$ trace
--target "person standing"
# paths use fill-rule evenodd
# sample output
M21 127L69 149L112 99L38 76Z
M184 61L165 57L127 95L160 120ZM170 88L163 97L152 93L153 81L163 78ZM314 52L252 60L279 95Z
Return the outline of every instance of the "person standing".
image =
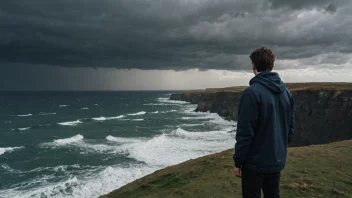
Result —
M280 180L281 172L285 167L287 152L287 148L292 138L294 132L295 118L294 100L291 94L277 73L272 71L275 60L275 55L270 49L263 47L254 50L250 56L252 63L252 67L255 77L250 80L250 87L245 89L241 98L238 111L238 119L236 136L235 153L233 157L235 164L234 172L236 177L241 177L242 183L242 194L244 198L260 198L262 190L265 198L280 198Z

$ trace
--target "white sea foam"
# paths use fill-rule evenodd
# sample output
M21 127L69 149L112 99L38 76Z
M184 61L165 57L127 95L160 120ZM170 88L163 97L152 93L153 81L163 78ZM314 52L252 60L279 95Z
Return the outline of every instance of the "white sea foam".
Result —
M75 126L82 123L80 120L76 120L78 121L72 121L66 122L58 123L59 125L68 126Z
M153 172L159 168L157 167L151 167L143 165L134 165L133 167L129 166L123 167L116 167L110 166L102 168L97 168L92 170L81 176L69 176L64 180L54 183L49 182L50 177L36 178L17 187L5 190L0 190L0 196L15 198L32 197L41 197L60 198L64 197L77 198L93 198L98 197L103 194L107 194L113 190L119 188L124 185ZM28 190L27 186L37 186L33 189ZM39 186L36 184L42 184Z
M84 137L81 135L79 134L72 137L63 139L60 139L54 140L55 143L63 145L64 144L68 144L73 143L78 141L83 140Z
M98 117L96 118L92 118L93 120L100 121L104 121L108 119L104 117Z
M25 147L9 147L1 148L0 146L0 155L2 155L6 152L12 152L16 150L24 148Z
M181 124L180 126L192 127L195 126L202 126L205 124L203 123L199 124Z
M207 115L208 116L196 117L181 117L182 120L205 120L214 119L214 117Z
M189 112L186 114L191 114L195 116L191 116L181 117L181 119L186 120L211 120L222 119L218 114L214 113L201 113L193 112L195 113Z
M158 113L164 113L177 112L177 110L170 110L166 111L161 111Z
M82 167L78 164L68 165L61 165L53 167L38 167L34 169L28 170L20 170L11 168L10 166L6 164L2 164L1 166L4 170L8 172L20 174L37 172L46 171L58 172L62 172L76 170L80 170L81 168ZM82 168L87 169L91 169L95 167L90 166L83 166Z
M17 171L6 164L2 164L1 167L5 170L9 172L15 172Z
M122 143L135 143L143 141L143 139L131 138L115 137L110 135L106 137L106 139L113 142Z
M142 105L149 106L164 106L168 104L158 103L146 103L148 104L144 104Z
M120 153L118 154L123 154L126 152L117 146L119 145L102 144L98 144L89 140L85 140L83 136L79 134L77 135L69 138L54 140L53 142L45 143L40 144L41 147L46 148L53 148L68 147L73 149L83 155L96 154L115 154Z
M207 112L197 112L193 111L195 110L195 107L191 106L193 107L185 108L184 111L181 113L189 115L199 115L197 116L209 114L211 113Z
M67 105L59 105L59 108L63 108L69 106Z
M25 117L32 116L32 114L25 114L21 115L16 115L19 117Z
M122 115L119 115L121 116L111 117L107 117L107 120L120 119L126 116Z
M212 141L223 141L229 138L234 135L233 134L229 132L231 131L229 128L227 129L213 131L197 132L193 132L187 131L181 128L177 128L177 129L173 131L173 134L178 136L191 139L195 139L199 140L199 139L203 140Z
M154 111L156 112L152 112L152 114L158 114L160 112L158 111Z
M84 107L80 109L84 110L88 110L90 108L86 107Z
M125 151L123 150L119 147L115 145L99 144L95 144L83 142L77 142L70 146L72 146L80 150L80 154L97 154L106 154L104 155L111 154L117 154L117 153L121 154L125 154Z
M143 115L147 113L144 111L142 111L137 113L128 114L126 115L132 116Z
M237 122L233 121L230 121L226 120L219 116L216 117L215 116L213 120L206 121L209 123L218 124L216 125L225 126L237 126Z
M42 112L38 115L46 116L44 115L56 115L56 113L49 113Z
M144 121L144 119L132 119L132 121Z
M231 134L222 132L217 134L213 134L209 133L197 138L186 138L179 134L174 135L170 135L164 134L155 137L147 141L122 145L123 149L130 154L128 156L139 161L142 161L150 165L167 166L177 164L190 159L199 157L208 154L221 151L229 148L233 147L234 141L234 133ZM213 138L204 138L208 135L213 136L222 136L223 138L218 137L217 139ZM188 136L195 136L192 134Z
M169 98L157 98L157 101L161 103L165 103L176 104L189 104L189 102L183 101L170 100Z
M106 117L100 116L102 117L92 118L92 119L96 121L104 121L109 120L120 119L126 116L122 115L119 115L121 116L110 117Z
M17 130L22 131L24 131L30 129L32 127L26 127L24 128L17 128Z

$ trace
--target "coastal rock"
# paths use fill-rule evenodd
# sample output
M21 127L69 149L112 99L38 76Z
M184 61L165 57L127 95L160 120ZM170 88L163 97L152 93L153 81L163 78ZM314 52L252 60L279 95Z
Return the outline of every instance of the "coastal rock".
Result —
M190 94L190 103L193 104L197 104L201 101L202 97L201 99L201 94Z
M176 93L178 94L171 94L170 99L170 100L174 100L181 101L182 97L182 94Z
M183 101L192 103L193 104L198 104L201 100L202 98L200 93L177 93L175 94L171 94L170 99L171 100Z
M220 116L225 117L229 117L229 119L233 120L237 120L237 115L238 107L237 109L242 93L243 92L216 92L214 93L206 93L202 95L202 99L198 104L198 106L196 110L198 112L206 112L210 111L212 113L218 113Z

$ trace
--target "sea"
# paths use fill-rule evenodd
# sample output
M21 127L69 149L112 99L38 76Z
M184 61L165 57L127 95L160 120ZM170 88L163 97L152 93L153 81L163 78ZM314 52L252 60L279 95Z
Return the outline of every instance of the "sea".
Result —
M194 112L196 105L181 101L168 100L172 92L140 91L136 92L0 92L0 198L55 197L95 198L119 188L126 184L162 168L206 155L233 148L235 141L236 122L224 120L216 114Z

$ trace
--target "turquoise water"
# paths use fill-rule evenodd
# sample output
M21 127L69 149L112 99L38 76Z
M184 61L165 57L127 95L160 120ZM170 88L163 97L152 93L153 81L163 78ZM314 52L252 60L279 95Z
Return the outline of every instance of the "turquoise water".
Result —
M232 148L235 142L235 130L236 123L225 121L216 114L192 112L197 106L180 101L169 101L169 92L0 92L0 197L98 197L150 173L156 170L185 161L189 159Z

